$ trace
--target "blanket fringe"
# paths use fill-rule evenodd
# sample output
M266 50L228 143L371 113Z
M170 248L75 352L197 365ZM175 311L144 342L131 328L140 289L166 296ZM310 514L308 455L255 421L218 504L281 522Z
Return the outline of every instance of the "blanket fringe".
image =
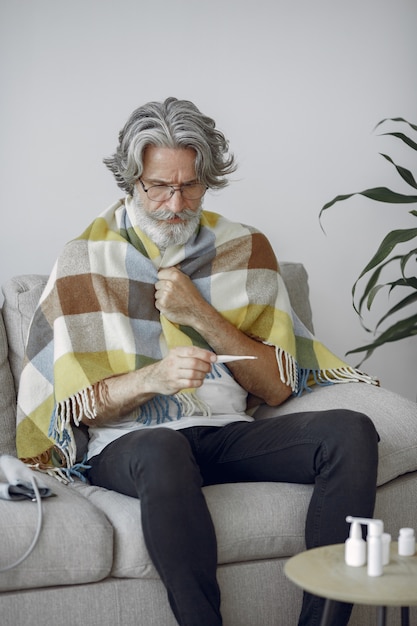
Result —
M74 481L74 476L87 483L87 478L83 475L83 471L91 467L86 462L85 458L83 461L75 464L70 467L65 467L43 466L38 463L28 463L27 465L33 470L51 476L63 484L67 485Z
M276 346L276 357L281 381L290 387L294 395L301 396L304 391L311 391L309 383L312 377L315 384L324 386L339 383L361 382L377 386L379 386L379 381L375 378L352 367L348 366L338 368L323 370L316 370L300 368L294 358L285 351Z
M176 419L180 419L181 416L179 403L175 401L175 398L171 396L156 395L144 404L139 407L139 413L136 421L141 423L145 426L151 425L154 418L156 419L156 423L160 424L166 421L173 421L174 418L170 416L170 408L177 406L177 412ZM174 401L172 404L170 399Z
M297 392L299 385L299 369L296 360L286 351L279 347L275 347L275 352L281 381L290 387L293 393Z
M172 396L167 396L157 395L140 407L139 414L136 421L140 422L145 426L150 426L154 419L158 425L168 421L178 420L185 416L202 415L206 417L211 417L211 408L204 402L193 392L180 392Z
M51 467L45 468L41 467L37 464L30 464L29 467L34 470L39 472L50 476L56 479L61 483L66 485L72 482L72 478L61 468L55 467Z
M190 393L178 392L175 397L179 401L181 408L181 414L186 417L196 415L200 415L211 418L212 414L211 409L207 404L197 397L197 395L192 392Z
M360 382L369 384L379 386L379 382L377 378L369 375L353 367L346 366L341 368L316 371L310 372L314 375L314 380L317 384L322 385L337 383Z
M48 467L44 469L39 467L37 469L55 476L65 482L70 482L71 478L67 479L70 472L75 473L75 475L80 475L80 470L86 468L81 464L76 464L76 456L77 450L73 430L72 421L77 428L81 423L81 419L85 416L92 420L97 416L94 390L93 386L89 386L57 404L51 419L48 435L55 441L55 451L60 455L61 467Z
M194 415L202 415L205 417L211 417L212 413L210 407L204 402L192 391L188 392L181 391L172 396L156 396L141 406L139 415L136 421L140 422L145 426L149 426L155 418L157 425L167 421L171 422L182 417L190 417ZM176 407L176 416L172 414Z

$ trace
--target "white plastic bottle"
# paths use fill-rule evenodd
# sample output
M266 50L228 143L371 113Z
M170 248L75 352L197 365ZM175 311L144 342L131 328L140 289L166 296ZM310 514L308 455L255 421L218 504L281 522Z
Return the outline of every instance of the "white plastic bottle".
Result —
M384 532L382 535L382 546L383 560L383 564L384 566L389 564L390 560L390 552L391 538L391 534Z
M382 538L384 527L383 521L379 519L362 518L358 517L347 516L346 521L350 523L356 522L367 525L368 530L367 537L367 571L368 575L373 577L382 575L383 571L383 561Z
M345 561L347 565L355 567L363 566L366 562L366 543L362 536L362 532L360 523L356 521L352 521L350 528L350 533L348 538L345 542Z
M368 562L367 571L368 575L374 577L382 575L383 571L382 535L383 528L382 523L378 520L373 520L368 523L368 533L367 537L368 551Z
M399 532L398 545L398 554L401 556L412 556L415 554L416 548L415 536L413 528L401 528Z

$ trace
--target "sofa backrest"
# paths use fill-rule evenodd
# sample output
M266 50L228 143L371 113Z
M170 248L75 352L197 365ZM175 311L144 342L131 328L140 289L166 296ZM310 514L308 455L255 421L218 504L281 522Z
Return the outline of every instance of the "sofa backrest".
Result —
M15 444L16 422L16 395L15 386L8 358L8 344L6 331L1 310L0 311L0 408L0 454L8 454L15 455L16 451Z
M8 448L10 454L10 445L14 446L16 397L24 354L25 343L29 327L34 311L46 284L47 276L34 274L16 276L9 280L2 288L4 299L0 331L0 372L1 398L0 411L4 407L0 415L0 453L6 453L4 448ZM309 299L308 275L302 263L282 262L280 266L281 273L287 288L292 306L298 316L309 329L313 332L312 314ZM8 435L3 441L3 431Z
M14 277L5 284L2 289L4 297L3 310L3 316L9 344L9 361L15 384L17 390L19 382L26 340L29 327L33 314L41 296L47 281L48 276L29 274Z

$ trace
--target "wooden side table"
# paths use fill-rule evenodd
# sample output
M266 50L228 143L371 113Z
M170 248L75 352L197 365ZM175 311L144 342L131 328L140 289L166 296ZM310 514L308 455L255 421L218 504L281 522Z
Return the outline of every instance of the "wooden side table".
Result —
M312 549L301 553L289 559L285 565L284 572L289 579L304 590L318 596L326 598L321 626L326 626L330 617L330 612L332 601L339 601L355 604L378 605L378 626L385 626L386 620L386 606L401 606L402 626L409 626L409 607L417 604L417 555L410 557L398 557L398 543L392 542L390 550L390 563L384 567L383 576L375 577L368 577L366 566L360 567L352 567L345 564L344 555L344 543Z

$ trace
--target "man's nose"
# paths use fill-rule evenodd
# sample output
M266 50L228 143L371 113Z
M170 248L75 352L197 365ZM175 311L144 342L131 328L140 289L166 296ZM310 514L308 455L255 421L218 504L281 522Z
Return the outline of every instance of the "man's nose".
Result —
M177 213L182 211L184 208L184 202L180 189L175 189L175 190L171 197L166 203L167 207L173 212Z

